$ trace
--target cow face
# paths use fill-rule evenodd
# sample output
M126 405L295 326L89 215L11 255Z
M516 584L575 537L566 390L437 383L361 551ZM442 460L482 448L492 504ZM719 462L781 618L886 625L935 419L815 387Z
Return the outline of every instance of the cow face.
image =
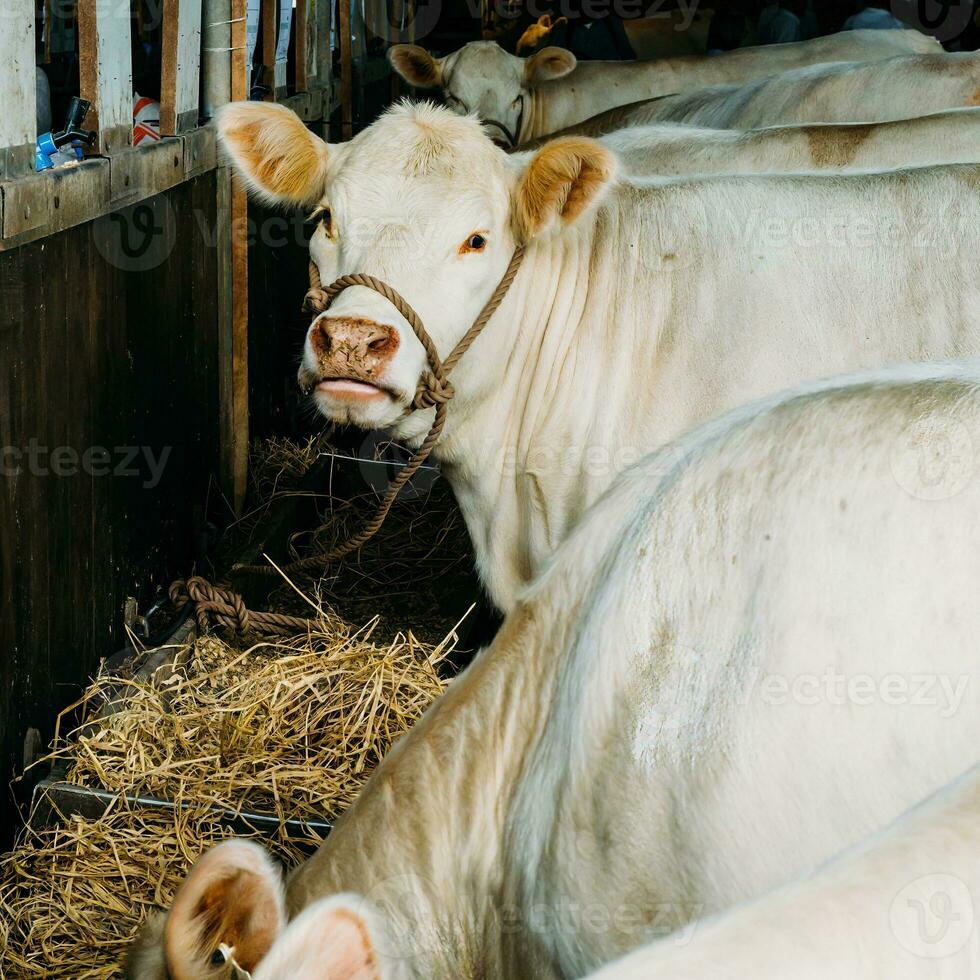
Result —
M313 208L317 227L312 248L324 286L343 274L367 273L394 287L417 312L443 358L447 356L481 311L506 270L516 245L542 234L559 234L594 204L613 177L614 158L597 142L577 138L552 141L535 155L507 155L488 139L475 119L459 117L431 104L401 104L347 144L328 146L312 134L294 114L276 105L240 102L223 108L217 121L222 140L251 187L268 200ZM428 363L424 349L409 325L388 300L365 286L347 288L310 326L299 378L321 412L333 421L371 428L397 427L398 435L411 441L427 431L432 412L418 412L404 419Z
M448 108L460 115L476 114L483 123L494 140L504 147L514 147L522 138L521 130L526 121L531 93L538 85L564 77L576 67L576 58L563 48L548 47L527 58L516 57L508 53L494 41L470 42L459 50L442 58L434 58L418 45L399 44L392 47L387 54L392 66L411 85L422 88L440 88Z
M377 913L358 895L340 895L316 902L286 927L285 898L280 873L262 847L252 841L232 839L215 846L197 861L176 894L170 913L158 912L147 921L130 950L124 971L127 980L290 980L396 980L398 961L379 955L379 939L384 935ZM380 944L390 956L390 942Z

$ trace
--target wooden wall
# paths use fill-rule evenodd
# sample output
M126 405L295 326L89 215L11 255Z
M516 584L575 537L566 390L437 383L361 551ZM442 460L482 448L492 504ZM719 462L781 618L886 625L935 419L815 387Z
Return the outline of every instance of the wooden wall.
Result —
M131 208L0 254L0 788L0 847L9 840L13 812L6 784L21 765L25 734L33 727L47 743L57 712L71 702L103 658L123 645L122 606L128 594L146 600L175 576L189 571L200 536L218 453L218 341L215 174L214 170ZM159 483L154 487L145 449L158 464L168 453ZM134 450L141 454L124 468L137 473L114 473Z

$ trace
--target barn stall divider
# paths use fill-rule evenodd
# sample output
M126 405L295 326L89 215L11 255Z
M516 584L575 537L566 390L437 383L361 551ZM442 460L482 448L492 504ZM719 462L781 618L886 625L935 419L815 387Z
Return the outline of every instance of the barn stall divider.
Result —
M359 61L350 36L350 2L339 2L339 28L329 1L302 0L295 6L270 0L161 0L159 6L84 0L62 6L17 0L6 7L0 50L7 68L0 128L0 779L5 787L45 750L57 714L139 626L138 617L170 581L196 567L209 567L216 528L240 515L246 493L249 439L282 432L295 420L297 401L290 384L303 292L305 234L302 222L248 204L243 188L217 153L209 117L228 100L263 98L286 104L322 135L348 136L399 92L383 58ZM39 157L35 72L65 36L72 40L82 118L73 120L83 158L53 167ZM134 63L144 31L159 41L159 122L144 141L134 111ZM32 784L28 778L3 795L0 846L8 846ZM411 40L410 6L400 1L367 19L392 25L389 39ZM56 105L51 134L62 129Z

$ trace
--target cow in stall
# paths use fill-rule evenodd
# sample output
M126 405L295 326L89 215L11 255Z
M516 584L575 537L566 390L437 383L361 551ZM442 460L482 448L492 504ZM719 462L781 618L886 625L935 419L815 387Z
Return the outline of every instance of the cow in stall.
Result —
M434 457L453 488L474 544L479 573L493 601L506 612L588 507L626 465L713 414L813 376L909 360L938 359L980 352L980 292L974 266L980 247L980 168L967 166L830 177L741 176L688 180L617 179L615 157L597 142L579 139L554 141L530 157L510 157L491 143L476 121L427 104L398 106L346 144L327 146L285 107L244 102L223 108L218 124L223 143L251 187L268 201L316 208L320 223L310 246L324 284L345 273L368 273L387 282L413 305L443 358L466 331L501 279L517 243L526 246L524 262L499 308L452 374L455 395ZM424 349L399 312L374 291L358 286L345 290L309 330L299 379L325 417L369 429L386 429L407 444L418 446L431 427L432 410L407 411L428 364Z
M980 602L980 362L906 367L803 385L710 421L627 470L585 515L535 583L525 591L497 637L387 756L313 858L283 881L256 843L220 844L191 869L168 914L151 919L130 956L129 980L208 980L229 962L260 980L468 977L577 978L668 932L691 940L692 962L728 965L714 951L727 949L747 965L772 967L764 949L751 956L753 935L772 936L780 970L733 976L935 976L884 950L881 899L893 882L901 887L902 835L774 899L702 927L695 923L804 876L843 849L864 840L977 762L980 749ZM976 874L977 802L975 785L960 817L933 836L931 855L956 862L938 866L910 851L905 870ZM806 972L819 954L823 963L903 964L904 972ZM840 895L839 879L866 871L885 874L826 909L820 899ZM665 953L668 970L623 976L728 976L684 970L685 952ZM940 975L967 979L980 969L975 935L965 971ZM843 940L864 921L872 929L853 950Z
M756 128L809 123L872 123L904 120L951 109L980 106L980 53L966 53L898 57L877 63L847 62L818 65L737 85L712 86L696 92L640 101L615 108L548 136L598 136L631 127L663 122L718 129L752 130ZM530 141L528 149L541 144L542 139Z
M635 176L671 176L755 173L839 172L896 169L951 163L980 162L980 108L964 108L893 122L852 124L814 124L798 126L775 126L752 130L704 129L670 123L651 124L620 129L598 139L615 154L624 173Z
M491 41L472 42L444 57L435 58L417 44L394 44L387 52L391 65L409 84L419 88L439 88L448 107L459 114L476 113L502 145L514 146L588 119L602 111L636 101L721 84L742 83L800 66L855 59L875 61L903 54L942 51L935 40L913 31L848 31L803 42L733 50L717 56L694 56L646 61L588 61L578 64L571 51L549 46L527 58L516 57Z

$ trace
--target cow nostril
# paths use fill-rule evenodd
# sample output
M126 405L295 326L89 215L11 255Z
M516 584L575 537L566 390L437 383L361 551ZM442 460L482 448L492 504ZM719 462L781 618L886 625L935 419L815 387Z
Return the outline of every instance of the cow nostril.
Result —
M373 351L382 351L388 348L390 344L390 339L387 335L382 337L379 337L371 341L368 345L369 349Z

